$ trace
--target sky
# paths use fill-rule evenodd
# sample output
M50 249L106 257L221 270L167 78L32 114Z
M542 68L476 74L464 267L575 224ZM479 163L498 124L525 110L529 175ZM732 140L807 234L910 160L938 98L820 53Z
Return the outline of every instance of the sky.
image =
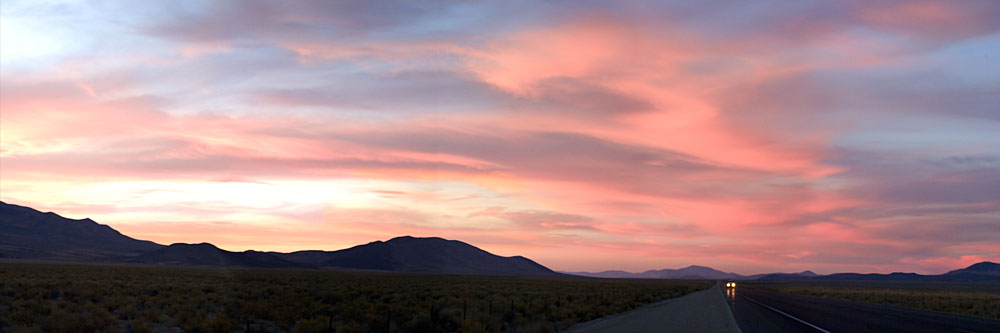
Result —
M627 1L623 2L559 1L438 2L432 1L3 1L0 5L0 200L76 218L90 217L135 238L162 243L209 242L228 250L333 250L403 235L455 238L503 256L523 255L559 271L644 270L701 265L744 274L781 271L942 273L985 260L1000 261L1000 37L1000 1Z

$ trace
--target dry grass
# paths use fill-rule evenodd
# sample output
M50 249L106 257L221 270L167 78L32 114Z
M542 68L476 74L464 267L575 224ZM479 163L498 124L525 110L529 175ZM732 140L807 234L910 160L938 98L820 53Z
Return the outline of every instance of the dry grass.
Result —
M563 329L576 323L623 311L666 298L675 297L708 287L711 283L700 281L622 280L575 278L532 278L431 275L303 270L267 270L0 263L0 315L0 331L95 331L118 330L146 332L156 328L179 328L185 331L239 332L244 331L325 331L350 332L551 331Z
M811 281L808 282L758 283L747 283L747 287L775 290L780 292L800 294L896 306L995 319L1000 319L1000 283L994 282L852 282L833 281L825 282Z

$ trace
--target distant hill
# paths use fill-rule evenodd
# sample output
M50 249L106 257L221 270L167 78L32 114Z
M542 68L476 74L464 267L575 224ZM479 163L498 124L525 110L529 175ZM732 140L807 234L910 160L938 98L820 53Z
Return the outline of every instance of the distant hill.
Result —
M879 274L839 273L827 275L807 277L808 276L790 276L778 274L770 274L759 278L758 281L814 280L821 281L1000 281L1000 264L989 262L981 262L962 269L957 269L941 275L924 275L913 273L896 272L888 274Z
M213 245L208 243L192 244L177 243L145 253L135 257L122 259L126 262L162 265L195 266L221 266L244 267L280 268L305 268L310 266L288 261L270 253L253 251L233 252L220 249Z
M927 276L911 273L905 273L896 272L888 274L882 274L870 273L866 274L856 273L837 273L828 275L816 276L789 275L785 274L768 274L754 280L758 281L777 281L800 280L815 280L838 281L918 281L927 280Z
M430 273L523 276L556 276L561 275L529 259L519 256L501 257L459 241L436 238L397 237L385 242L378 241L338 251L302 251L287 253L248 251L233 252L220 249L210 243L190 244L178 243L167 246L128 237L106 225L99 224L89 219L77 220L64 218L52 212L43 213L31 208L0 202L0 259L39 259L78 262L115 262L160 265L236 267L295 268L338 268Z
M719 271L708 267L693 265L679 269L666 269L655 271L650 271L642 273L644 275L649 275L664 279L687 279L691 278L714 279L731 279L741 277L738 274Z
M531 260L521 256L505 257L498 256L463 242L434 237L424 238L405 236L391 239L387 241L378 241L337 251L301 251L290 253L272 253L292 262L326 268L328 267L379 270L403 272L520 276L554 276L561 275Z
M986 261L975 264L963 269L953 270L940 276L946 279L960 281L998 280L1000 280L1000 264Z
M956 270L940 275L922 275L914 273L908 273L896 272L888 274L837 273L828 275L818 275L811 271L805 271L797 273L774 273L745 276L734 273L727 273L707 267L694 265L679 269L650 270L640 273L634 273L617 270L604 271L595 273L585 272L563 272L566 274L589 277L608 278L639 278L662 279L693 279L759 281L783 281L806 280L829 281L1000 281L1000 264L989 262L981 262L963 269Z
M301 251L288 253L248 251L233 252L220 249L209 243L193 244L178 243L166 246L125 236L112 228L89 219L69 219L50 212L41 212L31 208L0 202L0 259L54 260L76 262L116 262L161 265L285 268L336 268L428 273L521 276L559 276L563 275L522 256L504 257L498 256L463 242L438 238L397 237L384 242L378 241L337 251ZM565 274L609 278L705 279L721 280L726 279L772 281L797 280L867 280L890 281L1000 281L1000 263L983 262L939 275L921 275L913 273L872 274L842 273L819 276L812 272L763 274L747 276L719 271L708 267L694 265L678 269L651 270L640 273L620 271L605 271L597 273L571 272Z
M149 241L137 240L122 234L106 225L99 224L89 218L80 220L69 219L51 212L41 212L31 208L0 202L0 257L26 259L70 260L75 261L98 261L113 257L130 256L158 249L164 246Z
M594 273L588 272L563 272L561 273L572 275L589 277L606 278L638 278L639 273L634 273L618 270L608 270Z
M806 279L815 277L820 276L815 273L811 271L807 270L802 272L796 273L775 273L759 274L741 277L740 280L757 280L780 279Z
M661 279L736 279L743 276L733 273L728 273L702 266L692 265L687 267L678 269L671 269L651 270L640 273L633 273L615 270L595 273L581 272L567 272L567 274L582 276L608 278L638 278Z

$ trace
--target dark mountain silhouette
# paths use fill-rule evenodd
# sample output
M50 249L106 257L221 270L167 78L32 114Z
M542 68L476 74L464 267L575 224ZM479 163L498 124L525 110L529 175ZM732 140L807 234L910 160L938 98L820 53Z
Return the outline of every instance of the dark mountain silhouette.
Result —
M723 280L729 279L745 281L782 281L805 280L830 281L1000 281L1000 264L989 262L981 262L963 269L959 269L940 275L924 275L913 273L896 272L888 274L837 273L828 275L818 275L811 271L805 271L797 273L777 273L761 274L745 276L733 273L727 273L707 267L694 265L679 269L652 270L639 273L633 273L617 270L602 271L597 273L583 272L563 272L572 275L605 278L641 278L664 279L700 279Z
M947 275L969 273L996 275L1000 274L1000 264L992 262L987 261L974 264L964 269L960 269L956 270L946 273Z
M222 250L209 243L193 244L178 243L167 246L128 237L106 225L99 224L89 219L77 220L65 218L51 212L45 213L26 207L0 202L0 259L39 259L75 262L115 262L160 265L286 268L339 268L431 273L523 276L549 276L562 275L522 256L501 257L459 241L433 238L398 237L385 242L378 241L338 251L302 251L291 253L263 252L254 251L236 252Z
M776 281L799 280L816 280L839 281L922 281L927 280L934 276L921 275L914 273L893 272L895 273L885 274L869 273L865 274L857 273L838 273L827 275L808 277L810 276L793 276L782 274L769 274L759 278L755 281Z
M813 277L818 275L808 270L798 273L774 273L745 276L739 274L723 272L704 266L691 265L687 267L679 269L673 269L651 270L640 273L633 273L617 270L602 271L597 273L581 272L564 272L568 274L582 276L608 278L640 278L663 279L702 279L725 280L731 279L736 280L752 280L768 276L786 276L790 278L807 277Z
M665 279L689 279L693 278L712 279L731 279L740 277L740 275L733 273L727 273L703 266L692 265L687 267L679 269L666 269L655 271L648 271L641 274L646 275L653 277Z
M583 276L587 277L608 278L640 278L637 276L641 273L634 273L618 270L608 270L594 273L590 272L563 272L561 273L572 275Z
M875 274L841 273L819 276L810 277L800 276L787 276L779 274L772 274L756 279L760 281L810 280L827 281L1000 281L1000 264L989 262L981 262L962 269L957 269L941 275L924 275L913 273L896 272L888 274Z
M223 266L246 267L283 268L305 268L310 266L291 262L281 258L275 254L255 251L233 252L220 249L209 243L192 244L176 243L130 258L125 258L124 261L136 263L163 265L198 266Z
M44 213L31 208L0 202L0 257L27 259L67 260L86 261L98 261L113 257L127 256L157 249L164 246L149 241L137 240L124 235L106 225L99 224L89 218L80 220L68 219L51 212Z
M1000 264L986 261L975 264L963 269L959 269L951 271L942 275L944 278L955 281L969 281L992 280L1000 280Z
M51 212L43 213L31 208L0 202L0 259L55 260L73 262L117 262L162 265L282 268L333 268L452 274L524 276L558 276L563 275L522 256L501 257L460 241L437 238L398 237L384 242L378 241L337 251L301 251L288 253L248 251L233 252L220 249L209 243L162 245L125 236L112 228L89 219L68 219ZM747 276L719 271L708 267L694 265L679 269L652 270L640 273L617 271L605 271L597 273L573 272L568 274L593 277L620 278L693 279L729 279L770 281L793 280L866 280L889 281L1000 281L1000 263L983 262L939 275L923 275L912 273L873 274L841 273L819 276L812 272L763 274Z
M341 268L411 272L488 275L527 276L554 276L561 275L531 260L521 256L505 257L498 256L463 242L434 237L424 238L405 236L391 239L387 241L378 241L337 251L300 251L286 254L272 253L284 259L301 264L327 268Z
M741 277L739 280L748 280L771 279L803 279L815 277L820 276L811 271L807 270L802 272L796 273L775 273L759 274Z

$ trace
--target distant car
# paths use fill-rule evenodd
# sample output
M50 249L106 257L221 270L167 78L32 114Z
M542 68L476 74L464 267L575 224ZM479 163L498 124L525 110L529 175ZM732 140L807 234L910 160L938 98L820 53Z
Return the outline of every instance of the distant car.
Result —
M727 283L726 281L726 287L729 288L735 288L736 286L736 282L732 281L728 281Z

